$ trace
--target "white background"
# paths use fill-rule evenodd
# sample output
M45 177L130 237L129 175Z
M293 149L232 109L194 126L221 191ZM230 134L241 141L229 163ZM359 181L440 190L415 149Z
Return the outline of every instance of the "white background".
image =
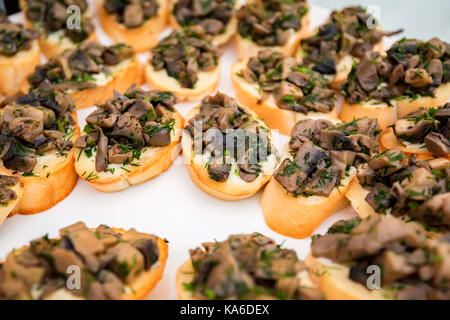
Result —
M134 228L141 232L152 233L169 240L169 255L163 278L148 297L151 299L176 299L175 282L176 269L189 257L189 249L193 249L202 243L216 239L220 241L224 240L231 234L258 232L273 238L279 242L286 240L284 247L295 249L301 259L309 252L310 239L299 240L288 239L271 231L265 224L259 204L260 192L248 199L236 202L229 202L218 200L202 192L191 180L180 156L168 171L151 180L118 193L103 193L89 186L85 181L80 179L72 193L64 200L49 210L32 216L23 216L17 215L7 220L0 228L0 257L5 258L8 252L48 233L50 237L57 237L59 229L79 221L85 222L88 227L95 227L100 224L128 229ZM223 50L221 61L222 72L218 90L233 96L234 92L230 77L230 65L237 60L234 43L230 43ZM323 223L316 233L324 233L331 224L339 219L351 217L355 212L349 208L336 214ZM311 11L312 28L323 22L329 13L328 9L313 7ZM184 117L196 103L183 103L175 106ZM84 125L84 119L94 108L78 111L81 129ZM112 43L98 27L99 40L105 44ZM274 135L279 148L287 141L287 137ZM14 15L14 21L22 21L21 15ZM142 54L139 59L146 62L146 54ZM161 37L170 31L166 30Z

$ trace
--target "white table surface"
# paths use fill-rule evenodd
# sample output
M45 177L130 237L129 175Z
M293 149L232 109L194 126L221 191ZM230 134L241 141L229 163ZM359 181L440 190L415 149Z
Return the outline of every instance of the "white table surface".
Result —
M259 204L260 192L248 199L236 202L229 202L218 200L202 192L191 180L180 156L168 171L151 180L118 193L103 193L89 186L85 181L80 179L72 193L65 199L50 210L31 216L17 215L7 220L0 228L0 257L4 258L8 252L48 233L51 238L57 236L59 229L82 220L90 227L95 227L100 224L128 229L134 228L141 232L152 233L169 240L169 255L163 278L151 293L148 299L176 299L175 282L176 269L189 257L189 251L202 243L216 239L220 241L224 240L231 234L258 232L273 238L280 242L286 240L284 247L295 249L301 259L309 253L310 239L299 240L286 238L273 232L266 226ZM230 43L223 50L221 61L222 72L218 90L233 96L234 92L230 77L230 65L237 60L234 43ZM349 207L327 219L315 232L323 234L331 224L340 219L351 217L356 213ZM328 9L313 6L311 11L312 21L311 30L328 16ZM175 106L184 117L196 103L183 103ZM81 129L85 123L84 119L94 108L78 111ZM274 138L279 148L287 141L287 137L274 134ZM105 44L112 43L97 25L100 41ZM19 13L11 17L16 21L23 21ZM146 62L146 54L142 54L139 59ZM166 34L171 30L166 30L161 36Z

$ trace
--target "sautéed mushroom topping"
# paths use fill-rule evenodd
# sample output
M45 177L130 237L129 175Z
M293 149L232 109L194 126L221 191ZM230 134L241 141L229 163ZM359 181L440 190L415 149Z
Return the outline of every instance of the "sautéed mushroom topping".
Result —
M194 270L194 280L190 283L184 283L184 288L192 292L195 297L206 299L254 299L262 296L271 298L286 299L324 299L323 295L319 290L301 284L298 274L306 271L306 266L298 257L294 250L284 249L273 240L258 233L230 236L226 241L218 242L203 243L203 248L198 248L189 252Z
M338 191L342 180L349 175L350 168L369 161L371 155L379 152L380 147L377 141L379 132L377 119L362 118L349 122L335 125L327 120L318 120L308 119L299 121L292 130L289 145L289 157L283 160L276 174L275 178L285 190L294 196L329 196L335 187Z

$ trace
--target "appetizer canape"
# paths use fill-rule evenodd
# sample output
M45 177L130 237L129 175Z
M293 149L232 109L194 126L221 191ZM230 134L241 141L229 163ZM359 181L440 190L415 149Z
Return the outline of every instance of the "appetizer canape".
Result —
M384 130L395 122L398 117L403 117L421 107L431 108L444 105L450 97L450 69L450 45L437 38L434 38L426 42L413 39L403 39L395 43L387 53L387 57L374 52L364 57L358 64L354 66L343 86L344 99L340 116L343 121L350 121L355 118L366 116L379 119L380 127Z
M352 183L346 196L360 216L364 218L377 213L391 215L410 221L417 221L431 232L439 232L448 231L450 227L450 160L443 158L439 158L424 160L417 160L415 154L407 158L401 150L389 149L373 157L369 162L358 167L357 178Z
M60 230L59 239L49 239L48 235L30 242L29 245L12 251L0 265L0 299L41 300L119 300L123 299L130 300L145 299L153 288L162 277L168 253L168 247L165 241L157 236L138 232L133 229L127 231L101 225L94 229L87 228L84 223L79 222Z
M132 47L139 53L147 50L154 46L158 41L158 34L163 31L166 25L168 6L168 0L97 0L97 10L102 28L111 39L118 43L124 43Z
M23 182L20 176L12 173L12 171L3 167L0 167L0 226L5 220L13 211L22 197L24 188L23 187Z
M39 36L39 32L31 29L24 28L23 25L14 23L9 20L5 12L0 9L0 43L2 44L0 47L0 94L8 96L13 96L20 93L20 86L27 76L33 72L36 65L40 64L40 52L37 40Z
M415 225L401 221L392 217L380 215L374 215L365 219L357 218L338 222L330 228L327 234L313 239L310 254L305 260L312 280L328 299L355 300L370 300L393 299L399 300L450 299L448 284L450 278L448 266L450 262L450 243L447 235L436 239L427 239L425 233Z
M26 214L33 214L49 209L65 198L73 189L77 181L77 176L73 166L74 153L73 144L79 136L79 129L76 122L76 114L71 112L74 107L73 100L62 92L57 90L47 81L43 81L39 86L0 109L0 121L1 125L0 140L0 157L3 167L22 176L21 179L24 185L24 192L13 213Z
M183 156L191 178L197 186L205 192L219 199L232 201L250 197L263 187L269 180L278 165L278 157L276 148L272 145L269 128L252 112L241 105L234 99L222 93L217 93L203 99L200 106L193 108L188 115L188 124L183 132L182 141Z
M124 91L135 82L139 81L140 73L138 61L132 48L123 44L118 44L110 46L104 46L96 42L87 42L74 49L67 50L63 53L52 57L46 64L37 66L33 74L28 77L28 82L24 83L22 90L26 90L29 86L36 87L45 79L49 80L57 89L63 91L74 99L77 109L90 107L97 103L113 96L113 90Z
M244 59L255 56L261 50L268 49L282 53L287 56L292 56L300 40L308 35L309 22L309 7L306 0L291 1L275 0L250 0L235 13L238 20L237 49L237 54L239 59Z
M283 135L289 135L293 127L299 120L307 118L334 120L338 120L338 112L336 106L336 99L334 90L327 88L327 81L322 75L302 65L294 58L285 56L280 53L269 50L259 51L258 56L236 62L232 66L231 78L235 88L238 100L250 108L273 129L278 129Z
M243 299L285 299L316 300L323 299L323 294L313 286L309 279L307 270L303 261L299 260L295 251L283 248L273 240L258 233L234 235L222 242L211 242L202 244L203 248L190 249L190 259L183 264L178 270L176 280L176 286L179 299L186 300Z
M74 0L70 1L62 0L56 0L52 1L44 0L19 0L20 6L24 13L26 25L29 27L40 31L39 44L42 53L48 58L60 53L68 49L72 49L84 41L96 40L95 28L89 12L88 5L86 0Z
M308 119L299 121L292 130L290 141L283 150L281 165L264 190L260 202L266 223L272 230L283 235L295 238L307 238L327 218L333 213L342 209L347 205L345 195L356 174L356 167L362 163L366 163L372 154L379 152L379 146L377 139L380 132L376 119L361 118L348 123L334 124L329 121Z
M380 141L382 146L387 149L399 149L408 154L415 154L419 157L431 158L432 155L446 157L450 159L450 103L447 103L445 106L427 109L421 108L396 121L392 127L387 132L383 134Z
M203 38L202 31L198 28L190 28L183 31L174 32L160 41L157 46L151 49L149 62L146 65L144 70L146 83L153 88L172 92L177 96L180 101L196 101L213 92L217 86L220 74L219 53L217 49L208 41Z
M372 51L383 52L383 37L393 35L402 31L387 33L382 31L377 25L377 21L361 6L352 6L341 10L333 11L327 21L322 25L318 29L313 36L301 40L296 56L300 61L323 75L331 82L333 87L338 89L344 81L345 82L355 60L361 58L368 52Z
M169 17L170 25L176 30L186 27L197 26L201 27L208 38L214 46L219 46L228 42L235 34L237 30L237 20L235 15L236 3L237 0L212 0L208 1L196 0L173 0Z
M107 100L87 117L83 135L75 143L76 150L75 168L79 176L97 189L104 192L112 192L119 191L148 180L160 174L168 169L180 151L178 146L183 126L183 120L173 107L176 101L175 97L171 92L151 91L144 91L133 85L123 95L116 92L113 98Z

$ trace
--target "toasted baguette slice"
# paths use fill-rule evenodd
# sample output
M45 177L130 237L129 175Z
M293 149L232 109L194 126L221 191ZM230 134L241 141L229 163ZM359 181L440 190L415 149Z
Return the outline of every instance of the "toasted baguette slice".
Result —
M324 258L317 258L309 254L305 260L307 266L310 274L310 277L313 282L325 295L326 299L331 300L378 300L393 299L393 294L392 290L385 289L375 290L370 290L361 284L353 281L348 277L350 269L348 266L335 263L328 259Z
M278 165L277 155L271 154L262 167L262 173L253 182L246 182L242 180L232 172L236 164L232 164L231 172L226 182L218 182L211 179L205 166L207 161L200 155L194 155L193 146L193 139L186 130L183 130L182 137L182 145L183 157L190 176L192 180L200 189L214 197L222 200L233 201L241 200L251 196L260 190L269 180ZM187 122L198 114L200 106L197 106L190 111L187 117Z
M168 246L164 239L157 237L157 243L159 251L159 258L158 263L155 268L140 273L140 275L134 280L132 284L127 285L126 290L123 295L123 300L142 300L146 299L150 292L161 279L164 271L168 255ZM57 290L46 297L45 300L86 300L83 297L74 295L68 290L66 288ZM123 229L119 228L111 228L115 231L121 234L127 232ZM27 248L28 247L24 247L15 251L19 252Z
M432 153L427 149L425 145L408 143L406 144L399 140L395 135L392 128L388 128L388 130L382 135L380 140L381 144L384 149L398 149L402 151L407 155L415 154L421 159L429 159L433 158ZM450 155L448 155L443 157L450 160Z
M301 239L309 237L320 224L332 214L348 206L348 202L345 197L347 191L351 182L354 178L356 174L356 168L351 167L348 175L341 180L341 187L333 189L328 197L322 196L312 196L308 197L300 196L296 197L292 196L273 178L269 182L264 190L260 200L260 204L263 212L265 221L269 228L278 233L292 238Z
M97 4L97 10L101 27L112 40L117 43L124 43L134 48L136 52L140 53L146 51L158 43L158 34L164 30L167 21L168 5L166 0L157 0L159 7L157 15L148 20L140 27L131 29L122 24L118 23L115 16L108 13L103 6L103 0L96 0Z
M393 101L391 106L383 102L379 103L374 101L365 101L358 104L350 104L343 98L340 114L340 119L345 122L349 122L355 119L366 117L370 118L374 118L378 120L379 128L384 131L397 120L398 108L397 102Z
M24 191L24 186L23 179L19 175L15 175L16 176L20 179L19 183L14 186L9 187L7 188L13 190L16 194L16 199L7 201L6 202L2 202L0 208L0 225L2 225L5 220L12 212L17 206L21 199L22 199ZM2 166L0 166L0 174L3 175L14 175L13 172L10 170Z
M240 60L249 58L253 56L256 56L259 51L264 50L270 49L274 51L280 52L286 56L290 56L294 55L296 49L301 39L306 38L309 34L310 16L309 9L308 12L302 19L301 22L301 27L299 30L295 31L291 29L289 38L285 45L281 46L275 46L271 47L265 46L260 46L255 43L251 40L243 37L238 33L236 37L236 44L238 59Z
M61 53L67 49L75 48L78 44L73 42L72 40L67 37L65 37L63 32L61 31L54 32L48 35L46 35L44 31L29 20L27 19L25 13L24 15L25 25L29 28L37 30L41 32L41 36L39 38L39 44L40 50L44 56L48 59L53 56ZM19 0L19 4L22 12L26 12L27 8L27 0ZM87 42L97 40L97 36L94 31L85 41Z
M81 109L91 107L100 102L112 97L115 90L116 91L123 92L134 83L140 83L141 75L141 69L137 57L123 61L115 66L111 67L111 73L106 76L102 73L94 76L96 80L97 87L85 89L80 91L68 90L65 93L69 95L74 99L76 108ZM29 90L30 86L29 82L25 81L22 85L21 91L25 93Z
M7 96L13 96L20 93L20 88L22 84L40 62L40 52L38 42L37 40L33 40L30 49L25 51L22 50L12 57L0 56L0 93Z
M330 113L312 112L305 114L289 110L282 109L278 107L274 98L271 94L268 99L260 102L261 94L257 84L248 82L237 74L246 67L248 60L244 60L233 63L231 71L231 77L235 90L237 99L243 104L247 106L252 110L273 129L278 129L281 134L290 135L291 130L298 121L308 118L317 119L324 119L332 121L338 120L338 111L336 106Z
M197 81L193 89L182 87L177 79L170 77L165 69L157 71L154 69L150 62L147 62L144 68L144 72L145 82L153 89L157 89L163 91L169 91L174 93L180 101L197 101L210 94L216 89L220 76L220 62L213 70L205 72L199 72ZM151 53L150 58L151 60Z
M233 15L230 20L226 26L224 32L214 36L210 40L212 45L217 47L225 44L236 34L237 30L237 26L238 24L237 19L233 13ZM169 12L169 23L171 27L175 30L182 30L183 28L178 22L175 17L173 13L173 7L177 1L171 1Z
M175 284L179 301L180 300L200 300L199 298L194 296L190 290L186 290L185 284L190 283L194 280L195 274L191 258L182 264L177 270ZM306 287L316 287L311 281L307 271L306 270L301 272L297 276L301 286ZM262 294L256 299L261 300L274 300L274 297L269 295Z
M74 188L77 182L78 178L73 165L75 148L72 148L70 151L62 153L56 150L52 150L40 155L36 156L37 162L32 172L33 175L22 176L24 187L22 199L11 213L11 215L17 214L21 214L25 215L34 214L47 210L54 206L68 196ZM75 130L70 140L74 143L78 139L80 132L78 125L75 125ZM72 113L72 117L77 121L76 113Z
M398 99L397 102L398 114L398 118L402 118L421 107L428 108L435 108L444 105L450 98L450 81L449 83L443 84L436 88L434 93L434 97L421 96L421 97L411 99L407 98L403 99Z
M126 189L132 185L136 185L155 177L169 169L169 168L180 152L179 143L183 126L183 119L176 111L173 114L175 120L174 129L171 133L171 144L164 147L145 147L142 151L139 160L134 160L132 165L109 164L109 168L114 170L103 172L98 172L95 168L95 163L96 151L92 150L92 156L88 157L84 151L76 147L75 169L77 174L83 179L87 181L90 185L103 192L116 192Z

